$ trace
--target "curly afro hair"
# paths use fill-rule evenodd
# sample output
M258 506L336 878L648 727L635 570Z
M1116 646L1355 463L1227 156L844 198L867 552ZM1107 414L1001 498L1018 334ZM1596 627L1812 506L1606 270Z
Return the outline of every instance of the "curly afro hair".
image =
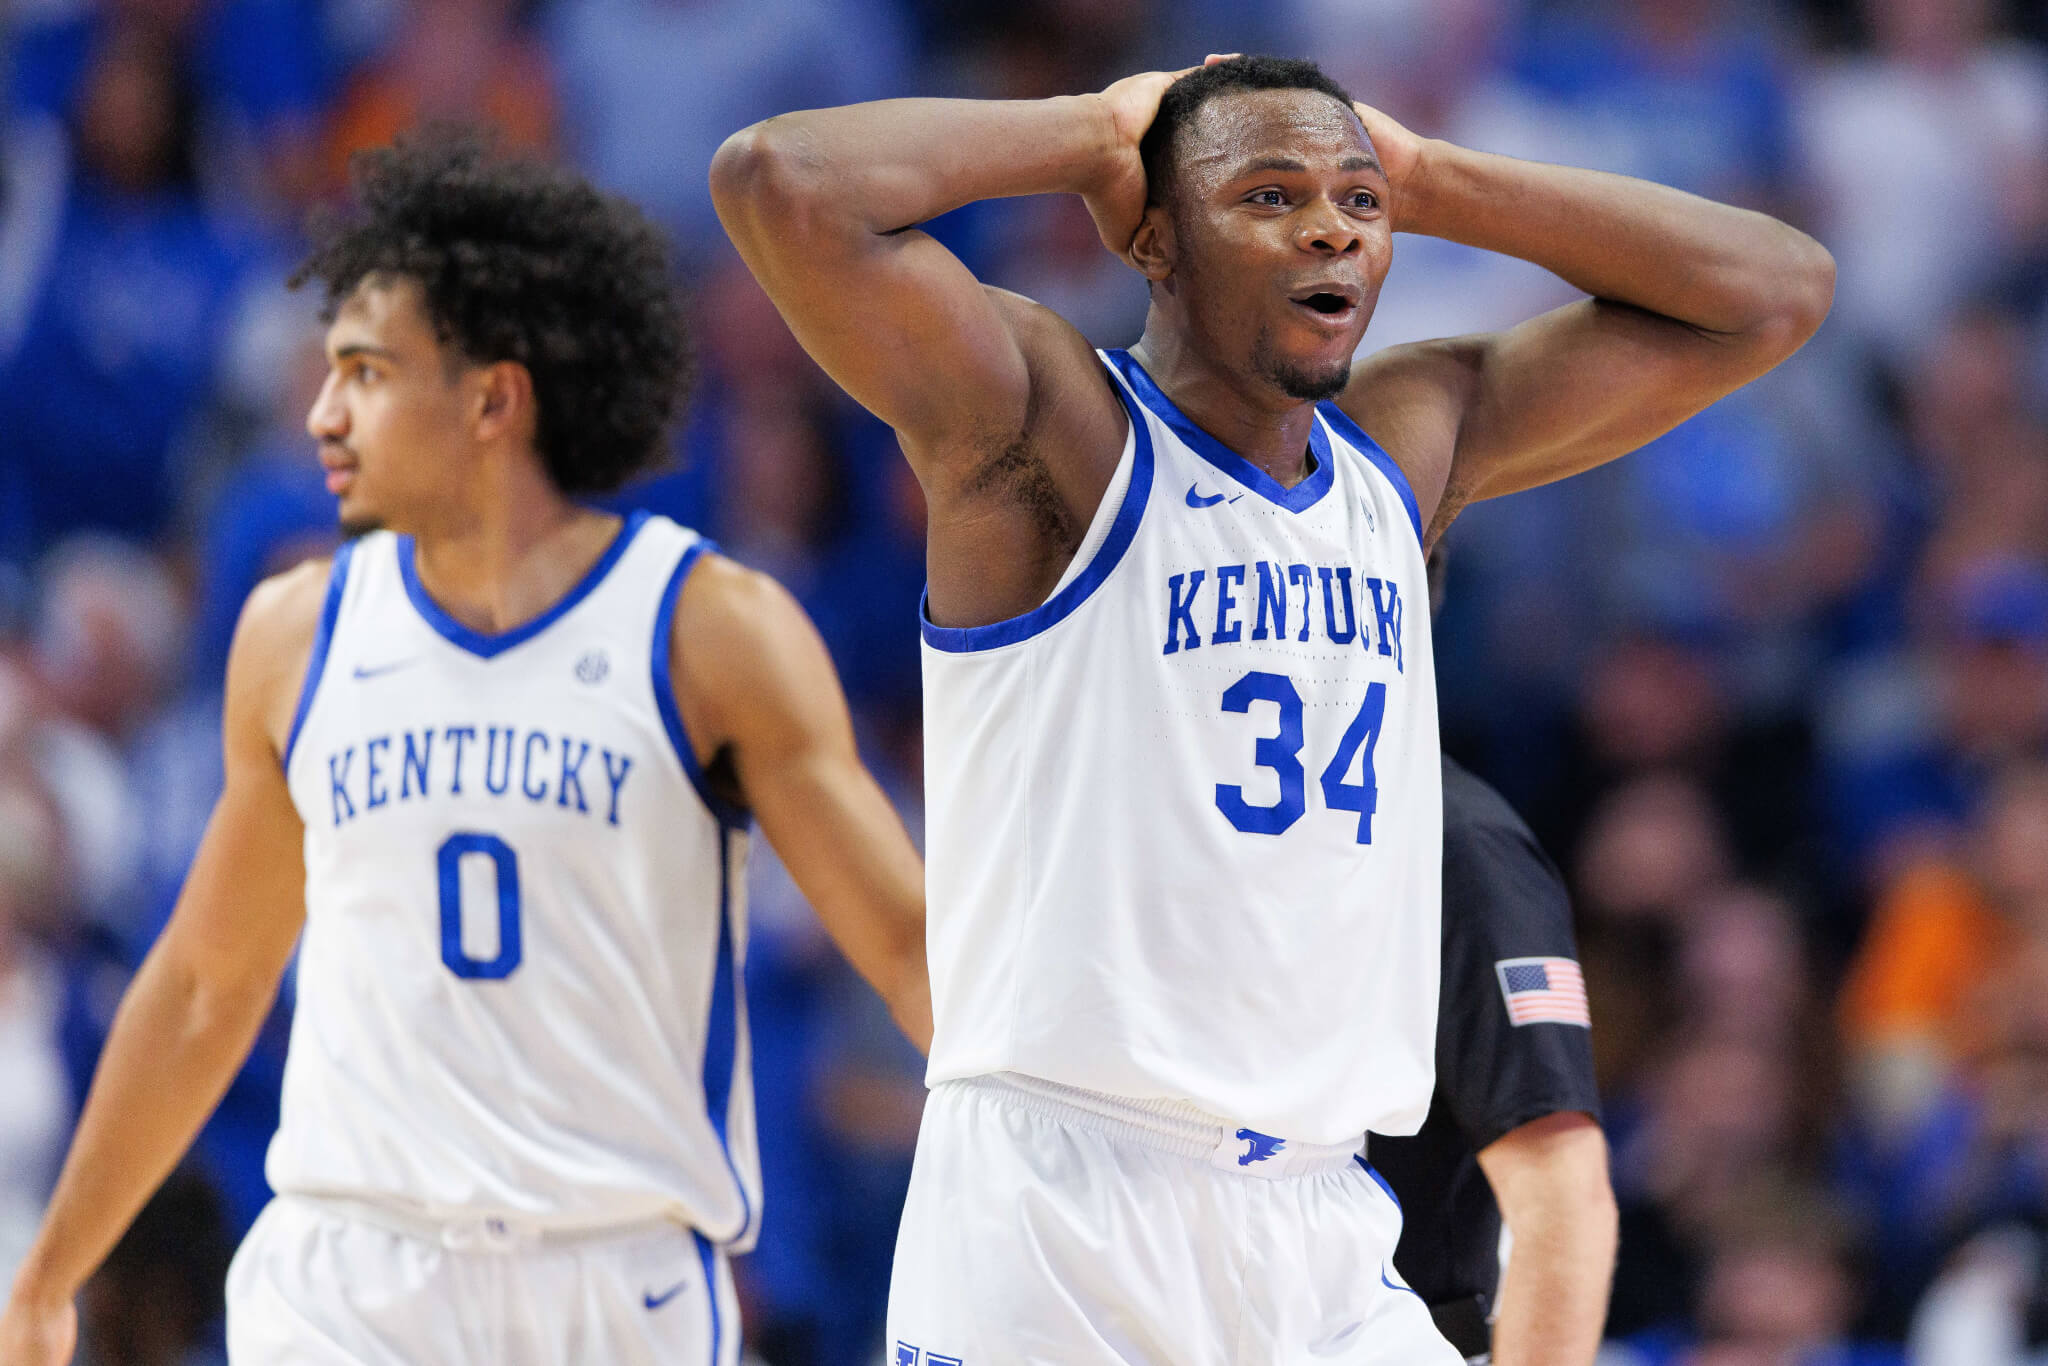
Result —
M1147 181L1149 203L1172 203L1179 140L1202 106L1219 95L1266 90L1307 90L1327 95L1349 108L1353 102L1349 93L1311 61L1267 56L1245 56L1198 68L1168 87L1162 96L1157 113L1141 139L1140 153Z
M358 153L351 162L354 205L315 217L312 251L290 279L293 288L315 278L326 286L326 319L368 278L406 277L420 284L428 317L442 341L476 364L517 361L530 372L537 401L537 451L555 486L570 497L607 493L667 460L666 432L687 391L691 367L679 290L661 234L634 206L557 167L505 154L473 128L438 127L400 137L390 146Z

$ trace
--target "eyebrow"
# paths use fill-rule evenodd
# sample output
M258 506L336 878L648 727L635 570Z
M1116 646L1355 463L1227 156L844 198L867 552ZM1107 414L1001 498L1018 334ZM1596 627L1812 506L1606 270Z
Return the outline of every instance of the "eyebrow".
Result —
M335 349L334 358L337 362L361 356L370 356L387 360L396 360L395 353L387 349L363 343L351 343Z
M1305 162L1297 158L1277 155L1268 155L1249 162L1241 169L1244 174L1273 171L1280 172L1305 173L1309 168ZM1344 159L1337 168L1343 172L1371 171L1384 176L1384 171L1377 159L1362 155L1354 155Z

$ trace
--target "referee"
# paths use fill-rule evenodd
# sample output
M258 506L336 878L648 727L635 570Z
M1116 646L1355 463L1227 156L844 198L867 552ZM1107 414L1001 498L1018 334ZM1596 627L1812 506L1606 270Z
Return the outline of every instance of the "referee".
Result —
M1593 1075L1593 1044L1565 884L1522 818L1492 788L1447 758L1444 762L1444 982L1436 1016L1436 1092L1420 1133L1409 1139L1372 1138L1372 1164L1395 1190L1405 1215L1394 1267L1429 1307L1439 1329L1468 1361L1504 1366L1588 1366L1597 1352L1614 1271L1616 1215Z
M1507 1366L1591 1366L1600 1344L1617 1243L1617 1218L1593 1073L1589 1020L1567 896L1561 878L1527 826L1497 792L1446 757L1443 761L1444 832L1443 935L1435 1093L1425 1125L1413 1138L1371 1138L1370 1161L1388 1179L1405 1212L1395 1267L1431 1308L1441 1332L1471 1362Z

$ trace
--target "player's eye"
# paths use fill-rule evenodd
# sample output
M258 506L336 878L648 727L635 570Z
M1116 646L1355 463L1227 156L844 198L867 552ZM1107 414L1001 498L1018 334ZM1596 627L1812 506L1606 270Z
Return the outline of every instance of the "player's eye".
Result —
M1255 191L1249 198L1250 202L1276 207L1284 204L1284 196L1278 189L1268 188Z
M1369 190L1358 190L1352 196L1352 203L1354 207L1371 210L1379 207L1380 201L1376 193Z

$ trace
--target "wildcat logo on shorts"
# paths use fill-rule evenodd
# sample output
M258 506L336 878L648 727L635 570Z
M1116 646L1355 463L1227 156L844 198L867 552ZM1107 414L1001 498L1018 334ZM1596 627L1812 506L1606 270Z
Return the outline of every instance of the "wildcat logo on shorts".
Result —
M963 1359L931 1353L923 1353L914 1345L899 1341L895 1345L895 1351L892 1366L919 1366L920 1358L925 1366L964 1366Z
M1237 1156L1238 1166L1248 1166L1271 1159L1285 1147L1285 1140L1244 1128L1236 1130L1235 1138L1248 1144L1246 1153Z

